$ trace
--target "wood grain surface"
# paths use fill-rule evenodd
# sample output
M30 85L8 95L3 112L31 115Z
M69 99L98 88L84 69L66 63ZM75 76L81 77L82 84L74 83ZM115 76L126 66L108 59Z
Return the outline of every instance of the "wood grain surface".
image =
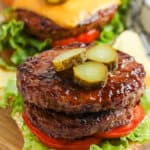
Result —
M21 150L22 148L23 142L23 138L20 131L19 130L17 126L13 120L11 119L10 114L10 110L8 109L0 109L0 150Z

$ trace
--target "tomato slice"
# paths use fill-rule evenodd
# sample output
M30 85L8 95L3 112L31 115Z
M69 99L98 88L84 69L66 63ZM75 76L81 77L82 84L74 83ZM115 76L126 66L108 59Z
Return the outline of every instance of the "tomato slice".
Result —
M96 137L90 137L85 139L73 141L68 141L61 139L55 139L48 136L32 125L24 113L23 112L22 116L25 123L31 131L34 134L39 138L41 142L42 142L49 147L54 148L57 150L78 150L82 149L83 150L88 150L90 145L93 144L97 144L101 141Z
M110 131L103 133L99 133L91 137L85 139L73 141L68 141L61 139L55 139L48 136L32 125L24 113L22 115L23 118L25 123L31 131L34 134L39 138L41 142L42 142L49 147L54 148L58 150L77 150L81 149L84 150L88 150L89 146L92 144L96 144L100 143L100 139L104 138L108 139L113 138L118 138L124 136L128 134L135 129L142 120L143 120L144 116L144 109L140 106L136 106L134 110L134 116L130 124L128 125L123 126L118 128L113 129Z
M117 138L128 135L129 133L135 129L144 118L145 115L144 110L142 107L143 106L136 106L134 110L134 116L130 124L120 127L113 129L107 132L101 133L95 135L96 137L109 139L112 138Z
M79 36L65 39L56 41L53 43L53 46L59 46L68 45L72 43L77 42L90 43L96 40L97 39L98 39L100 32L98 30L94 29L91 30L85 33L80 34Z

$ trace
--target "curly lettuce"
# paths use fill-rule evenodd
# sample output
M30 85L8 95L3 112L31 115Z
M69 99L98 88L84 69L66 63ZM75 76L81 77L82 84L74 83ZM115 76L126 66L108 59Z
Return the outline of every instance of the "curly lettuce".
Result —
M24 24L23 22L13 19L9 21L8 22L0 24L0 53L2 53L2 51L7 51L8 49L12 49L13 51L13 53L10 59L12 63L16 66L22 63L27 57L32 56L50 47L51 41L52 40L48 39L44 41L37 40L37 39L28 35L24 30ZM1 57L0 65L4 66L2 67L6 67L9 69L8 65Z
M147 114L150 113L150 89L146 89L143 96L141 100L141 103L144 108L144 109Z
M122 3L121 4L118 10L118 12L116 12L112 20L109 24L104 26L102 29L102 31L100 35L99 41L103 43L112 44L117 35L118 35L125 30L125 18L129 5L130 0L121 0Z

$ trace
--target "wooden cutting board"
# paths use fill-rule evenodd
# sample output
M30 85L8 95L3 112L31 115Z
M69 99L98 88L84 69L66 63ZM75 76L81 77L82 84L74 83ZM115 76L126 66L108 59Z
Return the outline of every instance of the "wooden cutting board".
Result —
M10 110L8 109L0 109L0 150L21 150L22 148L23 142L23 138L20 131L19 130L17 126L13 120L11 119L10 114Z

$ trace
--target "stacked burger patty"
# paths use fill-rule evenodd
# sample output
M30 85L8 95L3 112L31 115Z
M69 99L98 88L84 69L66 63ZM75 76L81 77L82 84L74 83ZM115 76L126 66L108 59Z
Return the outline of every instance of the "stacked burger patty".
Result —
M144 69L142 65L136 62L134 58L122 52L118 51L118 56L119 56L117 69L109 73L107 81L105 85L98 87L94 89L85 89L80 87L75 83L74 83L72 78L66 78L57 73L54 68L52 62L54 58L70 47L60 47L49 51L46 51L35 57L30 58L26 61L18 68L17 75L17 84L18 88L24 99L24 112L31 124L47 135L51 137L72 140L90 136L97 133L108 131L114 128L129 124L132 120L134 107L139 104L142 95L144 91L144 81L145 73ZM72 48L76 48L76 45L71 47Z

